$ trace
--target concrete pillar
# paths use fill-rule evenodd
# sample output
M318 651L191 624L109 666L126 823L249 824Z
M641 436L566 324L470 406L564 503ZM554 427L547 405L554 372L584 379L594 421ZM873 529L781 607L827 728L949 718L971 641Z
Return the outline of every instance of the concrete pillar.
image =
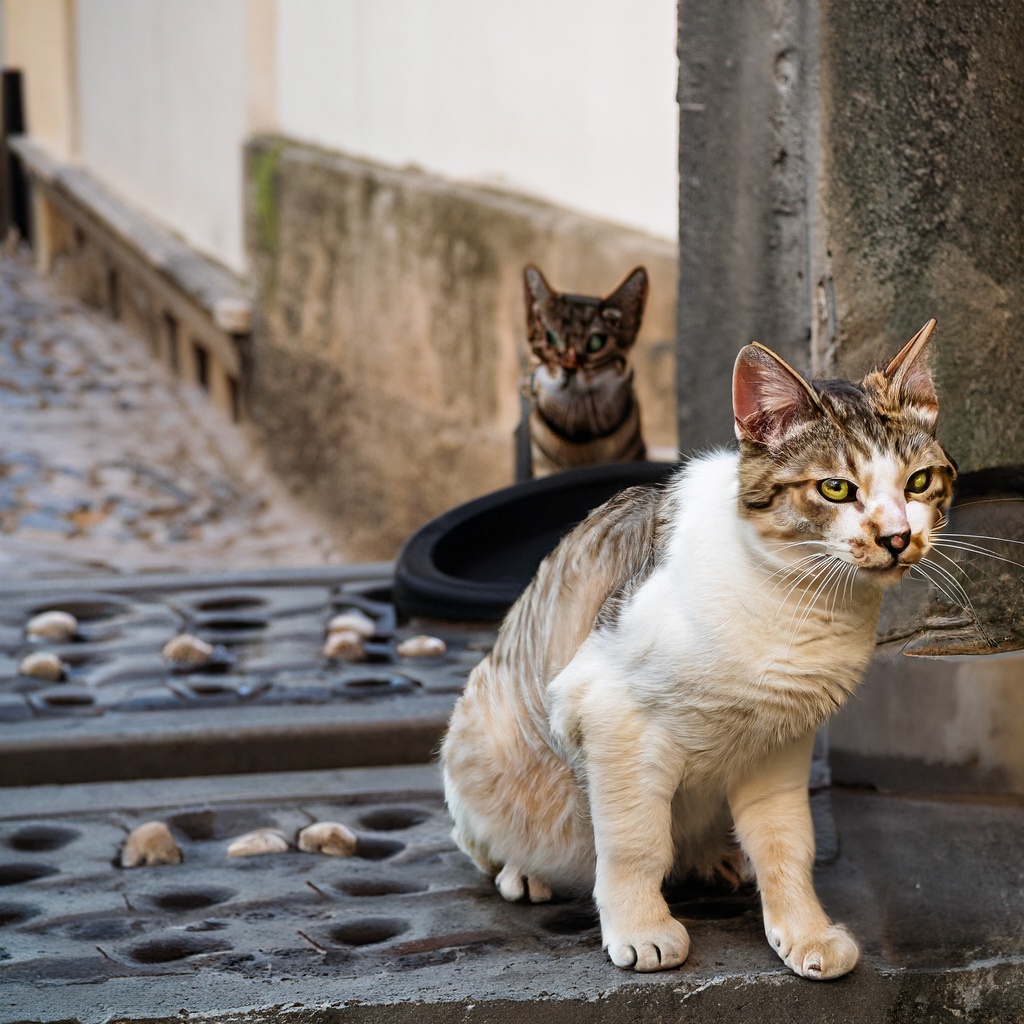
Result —
M810 371L811 293L809 281L815 192L807 187L817 174L817 15L811 0L770 0L764 3L721 3L716 0L681 0L679 5L680 103L680 279L677 310L679 427L681 450L698 450L733 438L730 379L736 351L753 339L765 342L803 371Z
M965 470L1024 463L1024 175L1024 131L1024 6L984 0L968 4L919 0L770 0L762 4L680 0L680 251L678 392L681 445L685 451L731 438L728 379L738 347L755 338L773 347L800 369L858 375L892 354L931 316L938 318L937 372L942 402L941 436Z
M839 335L837 368L851 374L884 357L933 315L940 325L935 354L941 405L940 435L964 471L1024 463L1024 132L1024 5L988 0L969 3L898 0L883 5L869 0L831 0L822 4L821 59L822 158L821 191L832 258Z

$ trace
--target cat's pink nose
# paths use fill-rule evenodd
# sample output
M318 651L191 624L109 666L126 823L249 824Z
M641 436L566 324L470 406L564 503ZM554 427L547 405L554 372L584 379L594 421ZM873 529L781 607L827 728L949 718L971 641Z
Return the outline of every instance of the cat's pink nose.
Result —
M911 538L911 534L910 529L902 532L878 537L876 539L877 544L886 548L894 557L898 557L899 552L905 550L909 543Z

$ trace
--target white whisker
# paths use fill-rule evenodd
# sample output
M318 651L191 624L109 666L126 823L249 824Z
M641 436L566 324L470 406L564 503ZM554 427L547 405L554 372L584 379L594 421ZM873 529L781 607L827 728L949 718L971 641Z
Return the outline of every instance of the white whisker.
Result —
M949 581L950 585L954 588L954 592L962 595L964 604L969 611L974 622L986 643L990 646L995 646L985 630L978 614L966 591L956 578L948 570L929 559L925 559L931 567Z
M971 577L961 565L948 555L938 549L938 545L933 544L932 554L942 557L952 565L956 570L960 572L969 580Z
M949 603L954 606L961 609L963 608L963 602L959 601L947 588L941 581L935 579L932 575L928 573L923 562L919 562L913 568L921 573L922 577L937 590L938 590ZM934 563L928 563L933 565L934 568Z
M994 537L987 535L964 534L958 533L943 533L942 538L950 538L974 540L987 540L996 543L1003 543L1024 546L1024 540L1017 540L1009 538Z
M798 601L789 622L790 641L787 651L787 655L796 639L797 635L813 609L819 596L835 573L840 570L845 563L831 557L829 562L810 579L806 592ZM806 607L797 621L796 617L806 600Z
M1024 563L998 555L978 545L961 543L952 541L943 541L937 539L933 541L935 547L945 547L970 553L987 556L997 561L1016 566L1020 568L1024 568Z
M820 553L814 553L800 559L794 563L785 565L775 570L758 583L736 611L718 629L724 628L746 607L749 600L755 596L758 590L777 576L781 577L752 612L750 622L770 596L794 574L798 577L798 583L804 568L828 557Z

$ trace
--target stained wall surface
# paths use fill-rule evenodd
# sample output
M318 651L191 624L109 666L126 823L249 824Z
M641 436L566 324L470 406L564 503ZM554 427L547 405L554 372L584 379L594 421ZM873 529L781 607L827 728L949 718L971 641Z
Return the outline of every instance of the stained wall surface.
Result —
M522 271L528 261L540 265L555 289L608 295L632 267L643 262L651 275L651 295L633 358L647 444L674 456L674 326L676 261L674 244L506 193L449 184L431 175L389 168L264 136L249 147L249 245L258 300L257 328L252 342L249 408L269 447L275 465L347 531L355 557L390 557L414 530L442 511L514 480L513 432L520 415L520 383L527 359Z

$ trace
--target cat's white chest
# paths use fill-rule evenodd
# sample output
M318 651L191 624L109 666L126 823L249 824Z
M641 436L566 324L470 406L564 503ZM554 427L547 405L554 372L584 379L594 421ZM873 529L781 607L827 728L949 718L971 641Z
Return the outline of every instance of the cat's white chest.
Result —
M734 462L727 456L708 465L702 489L686 495L668 558L634 594L613 626L593 635L580 653L593 664L588 674L596 686L609 685L638 707L655 708L659 719L682 747L722 749L723 741L759 748L809 731L836 709L857 684L873 649L877 604L851 592L845 603L790 590L788 582L764 567L764 555L752 547L734 511Z

